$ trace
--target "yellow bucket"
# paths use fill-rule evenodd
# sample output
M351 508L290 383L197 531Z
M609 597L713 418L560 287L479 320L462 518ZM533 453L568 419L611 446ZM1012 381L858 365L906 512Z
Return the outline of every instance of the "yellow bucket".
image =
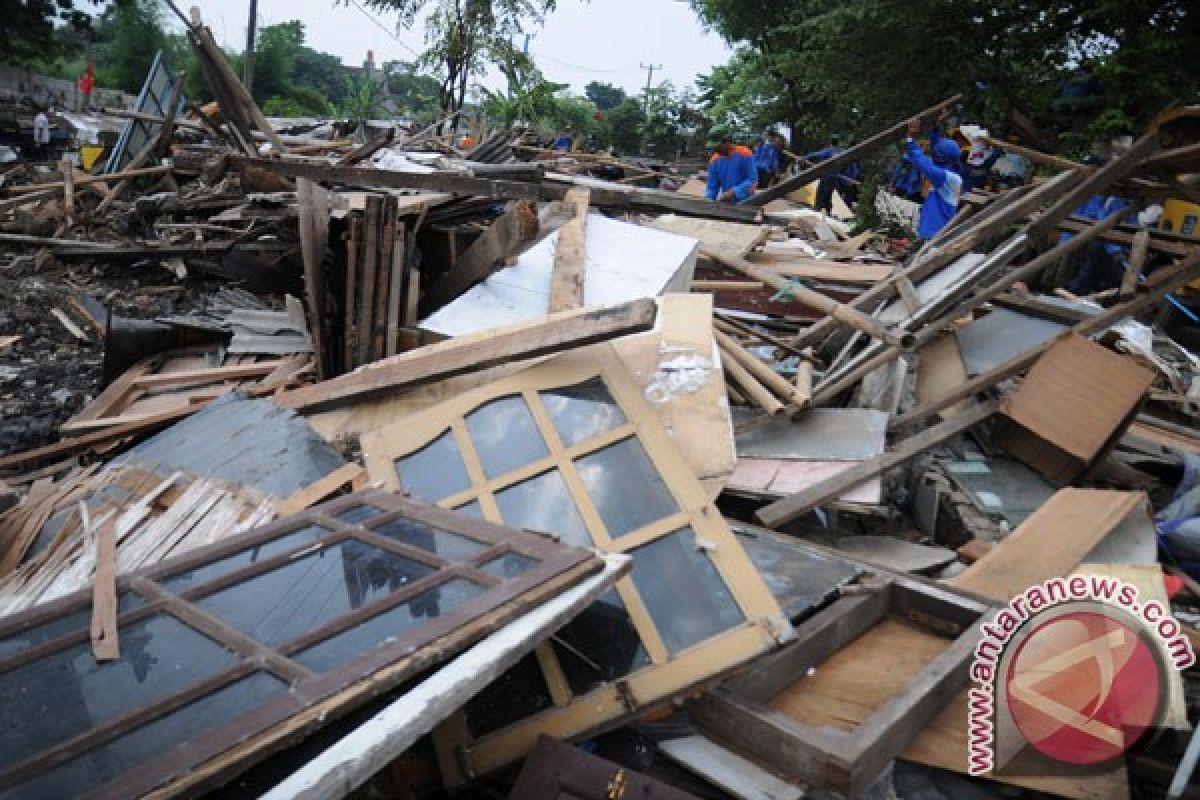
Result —
M104 147L100 146L85 146L81 147L79 152L82 167L86 170L90 171L98 159L104 152Z

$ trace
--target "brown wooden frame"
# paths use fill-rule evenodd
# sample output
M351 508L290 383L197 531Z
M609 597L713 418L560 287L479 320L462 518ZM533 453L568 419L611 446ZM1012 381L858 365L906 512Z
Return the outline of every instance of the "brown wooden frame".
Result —
M964 595L897 575L889 575L887 580L858 595L844 596L797 628L797 641L758 663L754 670L688 703L693 721L708 735L749 754L789 778L835 789L850 797L859 797L906 746L965 686L987 605ZM896 615L952 639L945 651L929 662L901 693L890 698L851 733L805 724L767 705L770 700L889 615Z
M263 671L290 685L290 690L148 762L91 791L89 797L192 796L225 783L248 766L434 664L600 569L603 564L586 550L560 545L546 538L412 502L391 493L375 490L349 495L247 533L186 554L118 580L117 592L134 591L147 603L120 615L121 627L165 613L239 656L234 664L200 682L97 726L0 771L0 785L9 786L71 759L253 673ZM432 567L436 570L276 647L268 647L199 608L192 601L350 539ZM489 591L319 675L289 657L308 646L344 631L455 578L465 578ZM175 595L161 581L313 525L329 530L317 539L194 585ZM373 529L399 518L412 519L489 546L461 563L446 562L435 554L374 533ZM0 621L0 639L87 608L92 600L90 588ZM0 661L0 673L34 662L55 652L88 641L87 614L81 626ZM514 577L502 580L479 567L507 553L517 553L540 562ZM380 513L356 525L338 520L335 516L363 505L373 506Z
M706 491L689 468L610 343L570 351L521 372L449 400L362 438L364 457L371 479L394 489L402 488L393 462L415 451L450 430L467 466L471 487L439 502L444 507L457 508L477 500L486 519L503 522L492 492L555 469L559 470L596 547L607 552L629 552L690 526L697 536L714 545L708 554L746 621L672 655L664 643L631 577L623 578L616 587L652 663L580 697L574 696L552 647L544 644L536 654L554 706L473 741L461 725L444 724L434 736L445 781L453 785L516 761L530 751L540 733L567 740L620 724L640 711L714 679L791 638L791 626ZM619 537L610 537L572 463L576 458L636 436L676 501L679 511ZM492 400L514 394L524 397L550 454L495 478L487 478L466 426L465 415ZM574 385L599 376L627 419L624 424L566 448L538 397L541 390Z

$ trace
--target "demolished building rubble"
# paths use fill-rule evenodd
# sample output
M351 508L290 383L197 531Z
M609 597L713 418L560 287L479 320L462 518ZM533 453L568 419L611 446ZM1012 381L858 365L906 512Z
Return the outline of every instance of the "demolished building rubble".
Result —
M880 231L859 231L788 198L799 188L896 140L906 120L736 206L660 187L660 172L610 157L553 153L519 132L498 131L466 153L428 130L284 134L263 115L195 17L188 30L218 104L202 116L186 116L179 78L157 59L148 80L154 105L135 108L113 155L92 174L64 166L9 169L0 181L0 650L0 798L190 796L229 787L276 797L342 797L368 785L381 796L414 797L489 787L515 796L775 797L870 796L918 769L1008 797L1116 798L1170 782L1197 714L1194 673L1163 674L1163 736L1105 773L1046 776L999 771L968 779L968 681L984 624L1025 587L1074 575L1121 577L1176 614L1181 635L1200 643L1200 545L1194 533L1200 374L1195 326L1175 336L1165 326L1167 299L1200 279L1200 237L1073 214L1087 196L1124 184L1149 198L1194 183L1195 149L1150 132L1101 168L1048 157L1029 186L965 195L970 212L905 256ZM1147 265L1142 280L1100 299L1033 294L1025 286L1094 240L1139 245ZM613 166L629 168L633 183L602 178Z

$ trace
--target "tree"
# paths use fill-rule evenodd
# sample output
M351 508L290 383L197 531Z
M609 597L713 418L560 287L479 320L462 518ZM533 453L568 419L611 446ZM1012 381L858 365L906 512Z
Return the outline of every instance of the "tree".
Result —
M340 95L345 92L345 71L336 57L309 51L322 58L314 59L304 55L305 30L302 21L292 20L265 27L261 30L256 44L252 94L268 113L290 116L325 115L330 111L330 99L315 85L319 81L296 79L302 74L300 64L304 63L306 68L327 69L328 73L322 75L320 82L327 84L339 79L343 83Z
M382 66L387 84L388 91L397 109L404 109L413 119L425 122L434 122L439 110L438 102L440 83L437 79L420 71L415 63L399 61L389 61Z
M420 12L432 7L427 23L426 38L427 48L421 59L423 65L440 70L439 106L443 114L457 117L464 103L469 80L472 76L481 74L489 63L504 63L512 49L509 43L510 37L521 33L527 23L540 24L545 14L555 7L556 0L366 0L375 9L398 11L401 25L411 26Z
M76 5L100 6L105 0L92 0L88 3L77 3L73 0L6 0L3 10L3 21L0 25L0 61L15 65L20 65L51 60L63 54L68 40L56 35L56 24L62 24L78 32L84 32L90 29L91 17L88 12Z
M641 104L636 99L627 97L620 105L604 114L602 137L606 144L622 154L636 154L642 151L642 131L646 117Z
M617 108L626 98L626 94L624 90L611 84L592 81L585 86L585 95L600 111L606 111Z
M95 29L94 44L94 56L97 68L97 80L99 84L132 93L140 91L156 54L165 47L166 38L162 28L159 3L155 0L125 0L110 7L101 15Z

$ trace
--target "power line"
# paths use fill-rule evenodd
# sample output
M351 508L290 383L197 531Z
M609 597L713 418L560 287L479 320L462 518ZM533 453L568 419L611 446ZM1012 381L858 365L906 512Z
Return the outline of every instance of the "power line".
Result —
M377 18L364 8L355 0L349 0L350 4L359 11L391 38L419 59L422 55L401 39L390 29Z
M647 79L645 90L644 103L644 107L643 111L648 113L648 106L652 81L652 77L655 71L663 69L663 65L643 64L639 64L640 68L648 70Z

